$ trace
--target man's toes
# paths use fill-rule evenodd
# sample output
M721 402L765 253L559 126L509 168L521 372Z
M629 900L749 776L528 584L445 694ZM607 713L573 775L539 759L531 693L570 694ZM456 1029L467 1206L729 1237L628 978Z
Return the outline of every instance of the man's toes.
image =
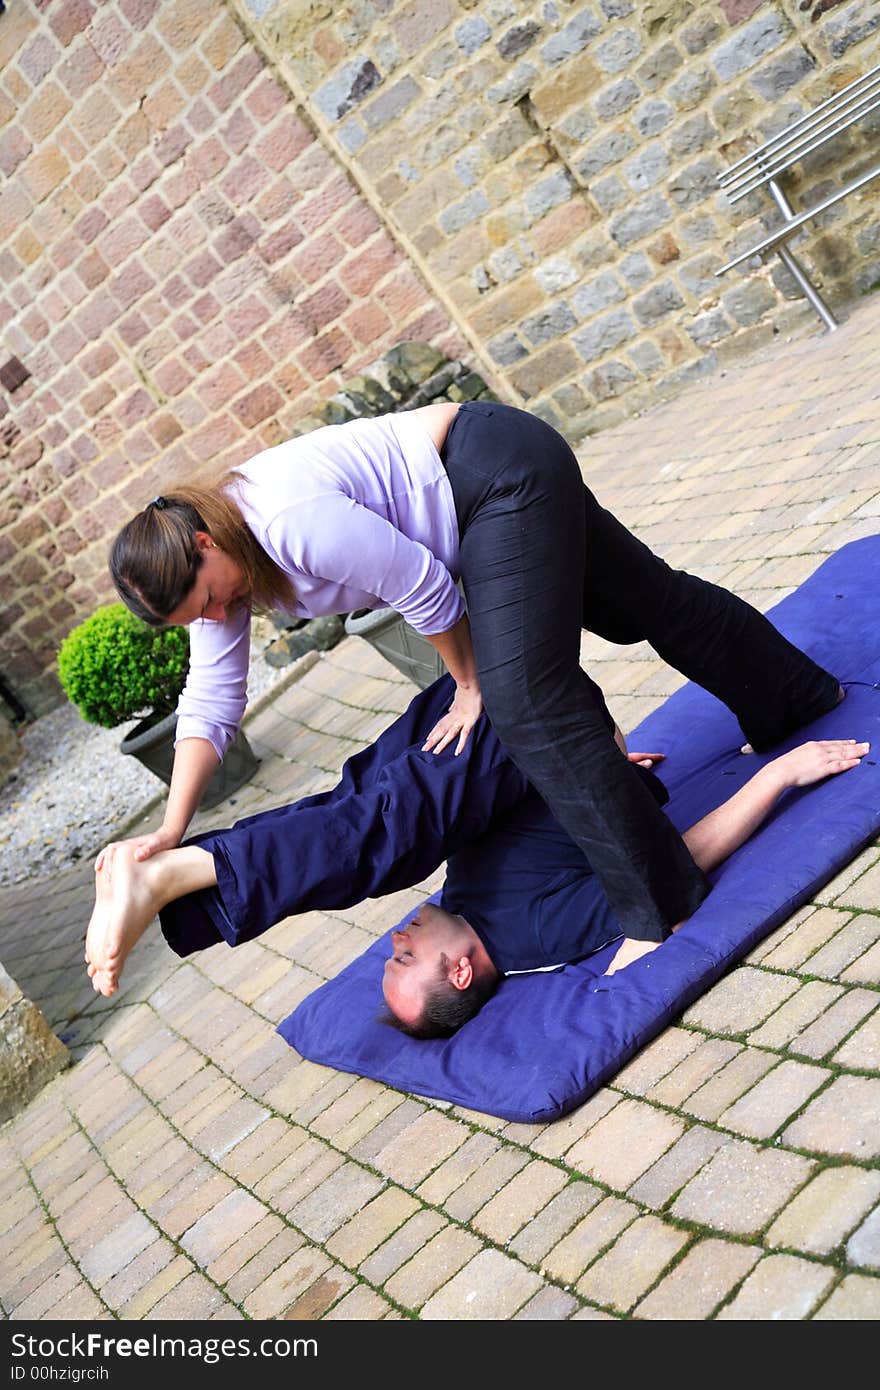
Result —
M107 997L116 992L117 986L117 982L116 977L103 970L100 971L96 970L92 976L92 984L95 991Z

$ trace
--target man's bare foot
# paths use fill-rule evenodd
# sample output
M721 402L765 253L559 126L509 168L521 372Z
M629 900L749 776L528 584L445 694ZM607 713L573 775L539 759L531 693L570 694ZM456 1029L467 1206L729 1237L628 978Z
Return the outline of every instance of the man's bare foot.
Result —
M87 931L85 951L88 972L95 990L108 997L116 992L123 967L129 953L163 904L157 889L157 874L154 860L139 862L134 857L134 849L123 843L116 846L113 858L112 878L106 862L96 873L96 902Z
M742 754L751 754L755 751L750 743L747 743L742 746L740 750ZM838 705L844 700L846 693L843 687L841 686L838 691L837 705Z

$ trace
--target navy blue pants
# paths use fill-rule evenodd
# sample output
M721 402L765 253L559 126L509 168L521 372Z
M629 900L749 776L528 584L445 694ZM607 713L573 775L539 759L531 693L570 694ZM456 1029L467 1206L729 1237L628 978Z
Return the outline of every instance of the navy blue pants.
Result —
M538 418L498 403L463 403L452 423L443 453L459 521L462 575L485 708L507 753L526 776L593 867L627 936L660 941L674 924L692 914L709 890L707 881L636 770L620 754L612 739L613 724L600 689L579 666L581 629L624 644L646 640L666 662L728 704L754 748L764 750L836 704L839 683L786 640L762 614L725 590L665 564L602 507L584 484L575 457L563 437Z
M205 833L187 841L213 854L218 886L181 897L160 912L161 927L172 949L181 956L224 940L234 946L258 936L284 917L314 909L338 909L419 883L460 846L474 841L524 798L529 789L525 778L505 754L485 714L478 721L462 754L456 757L451 748L438 755L420 751L428 732L449 707L455 687L448 675L417 696L406 711L374 743L348 760L334 790L241 820L232 829Z

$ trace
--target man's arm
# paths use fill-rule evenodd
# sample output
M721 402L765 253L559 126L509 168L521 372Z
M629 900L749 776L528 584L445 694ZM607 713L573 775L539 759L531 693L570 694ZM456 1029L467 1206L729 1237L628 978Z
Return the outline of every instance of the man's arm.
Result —
M697 865L706 873L714 869L750 838L763 822L783 792L795 787L804 787L857 766L871 746L854 740L808 742L765 765L733 796L686 831L682 838ZM611 976L661 944L625 938L605 973Z
M804 787L858 766L861 759L869 750L870 744L847 740L809 742L765 765L730 799L703 818L683 834L684 842L698 866L706 872L713 870L751 837L759 827L784 791L797 787Z

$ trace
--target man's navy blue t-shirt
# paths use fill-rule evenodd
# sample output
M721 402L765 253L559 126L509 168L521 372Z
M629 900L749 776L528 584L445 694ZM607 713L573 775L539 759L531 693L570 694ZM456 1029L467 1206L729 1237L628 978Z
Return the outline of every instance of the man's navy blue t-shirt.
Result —
M449 855L441 903L446 910L464 917L479 935L497 969L502 973L555 967L585 957L623 934L622 928L584 854L561 827L537 792L530 788L522 800L481 837ZM651 771L635 767L660 806L670 799L664 785Z
M621 930L599 883L581 851L564 832L537 793L532 791L487 833L449 856L442 900L444 909L464 917L481 938L494 964L503 973L556 966L583 957L621 934Z

